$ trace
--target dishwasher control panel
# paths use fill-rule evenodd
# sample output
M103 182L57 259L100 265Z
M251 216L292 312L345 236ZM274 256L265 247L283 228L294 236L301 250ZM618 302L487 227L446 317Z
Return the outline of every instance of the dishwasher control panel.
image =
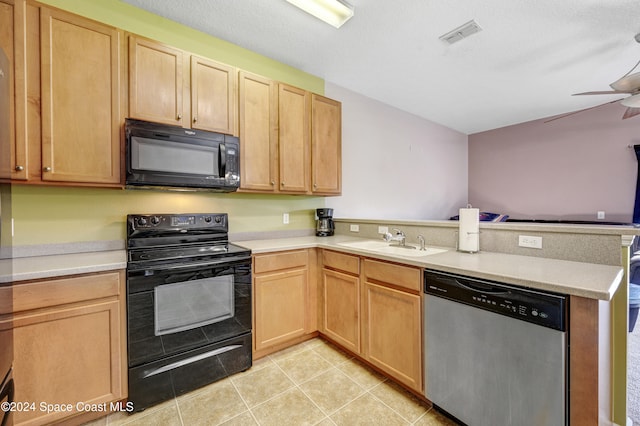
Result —
M454 274L437 271L425 270L424 291L425 293L507 316L562 331L566 331L566 314L567 296L559 294L539 291L511 285Z

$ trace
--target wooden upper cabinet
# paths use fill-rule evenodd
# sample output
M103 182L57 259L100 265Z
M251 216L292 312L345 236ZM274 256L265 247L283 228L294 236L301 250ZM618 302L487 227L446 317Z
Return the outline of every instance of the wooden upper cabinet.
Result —
M241 71L239 75L239 135L241 143L240 158L241 184L240 189L255 192L276 192L278 188L278 168L277 164L278 154L277 125L277 94L276 87L273 81L257 75Z
M137 119L235 135L237 131L236 107L237 89L237 72L235 68L190 54L184 51L154 41L131 35L129 39L129 117Z
M0 101L0 108L8 108L8 112L1 110L4 117L8 113L9 123L0 130L0 179L7 179L23 180L27 178L26 114L25 54L26 50L25 46L26 30L25 26L26 6L25 1L1 0L0 5L0 47L4 52L8 60L7 69L3 69L3 78L9 80L7 98Z
M42 8L40 14L42 146L42 181L100 183L111 183L116 184L121 182L121 160L120 125L123 115L121 111L120 75L121 65L121 31L62 11Z
M239 113L241 149L241 191L296 194L339 195L341 191L341 103L337 101L282 83L277 84L268 79L240 71L239 84Z
M284 84L278 84L278 117L279 121L278 130L280 192L293 193L305 193L309 191L310 137L309 127L310 121L310 93L304 90Z
M187 84L185 80L185 55L183 51L154 41L134 36L129 36L129 117L138 119L174 125L189 126L189 117L185 118L185 108L183 97Z
M236 116L237 80L237 73L235 68L196 56L191 56L191 127L204 130L219 132L227 134L237 134Z
M313 94L311 98L311 178L313 193L328 195L337 195L341 193L341 168L342 164L341 133L341 103L319 95Z

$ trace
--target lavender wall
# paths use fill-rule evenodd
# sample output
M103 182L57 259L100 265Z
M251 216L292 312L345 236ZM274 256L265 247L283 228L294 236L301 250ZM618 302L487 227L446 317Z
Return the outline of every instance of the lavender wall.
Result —
M340 218L383 219L447 219L467 204L467 135L392 107L330 83L325 83L325 95L342 101L342 118L343 122L342 143L343 168L342 197L326 197L325 206L334 208L334 216Z
M637 171L637 163L634 151L629 145L640 144L640 116L625 120L620 120L625 108L616 103L606 105L546 123L543 119L475 134L469 136L469 202L482 210L508 214L513 218L596 220L598 211L605 211L605 221L631 222L634 202Z

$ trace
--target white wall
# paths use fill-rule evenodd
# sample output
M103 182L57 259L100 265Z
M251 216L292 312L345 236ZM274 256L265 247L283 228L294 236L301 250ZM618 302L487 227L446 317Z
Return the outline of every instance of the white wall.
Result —
M325 205L334 209L334 217L340 218L383 219L447 219L467 204L468 192L468 139L466 135L400 110L327 82L325 86L325 96L342 101L342 136L343 174L342 197L326 197Z

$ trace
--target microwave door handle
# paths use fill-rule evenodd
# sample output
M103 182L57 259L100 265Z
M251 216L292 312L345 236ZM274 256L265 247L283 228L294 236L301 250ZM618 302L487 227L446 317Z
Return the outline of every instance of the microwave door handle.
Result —
M224 143L219 144L219 159L218 157L219 165L219 177L225 177L226 175L226 147Z

